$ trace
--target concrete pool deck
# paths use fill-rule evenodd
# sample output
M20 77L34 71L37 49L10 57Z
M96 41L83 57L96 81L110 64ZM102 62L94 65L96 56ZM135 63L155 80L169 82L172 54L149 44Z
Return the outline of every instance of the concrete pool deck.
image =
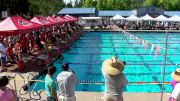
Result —
M125 101L160 101L160 93L125 93L123 94L124 100ZM103 93L99 92L77 92L75 93L76 97L76 101L104 101L102 100L103 96ZM41 94L42 99L40 100L31 99L31 100L30 99L29 97L24 97L27 99L22 99L22 101L41 101L46 101L46 96L44 90ZM163 101L168 101L169 95L168 93L164 93L163 97Z
M139 101L160 101L160 97L161 93L125 93L127 92L123 93L124 101L136 101L134 100ZM82 92L76 91L75 95L77 100L78 101L103 101L101 100L103 97L103 92ZM36 95L36 93L31 92L32 99L31 97L30 99L29 93L23 94L24 93L26 92L22 92L23 96L22 94L21 96L18 90L17 92L20 99L20 101L46 101L46 95L44 91L43 90L40 94L41 98L40 97ZM16 88L17 90L21 89L24 84L24 81L17 81L16 84L17 82ZM167 93L164 93L163 96L163 101L168 101L169 95L171 94ZM25 77L27 80L27 77L30 72L28 73L22 73L23 77ZM9 75L11 76L16 74L14 73L2 73L1 74ZM10 83L12 87L14 83L12 79L10 82ZM23 79L19 76L16 76L16 79ZM33 76L29 77L32 78L32 77ZM11 88L10 85L9 87Z

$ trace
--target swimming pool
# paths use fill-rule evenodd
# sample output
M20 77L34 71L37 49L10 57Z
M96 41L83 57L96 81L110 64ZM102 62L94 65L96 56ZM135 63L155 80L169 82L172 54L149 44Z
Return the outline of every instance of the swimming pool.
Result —
M162 75L161 75L163 68L163 54L165 50L161 49L155 60L154 56L155 50L150 55L151 47L150 45L147 49L142 48L142 45L138 44L136 40L132 40L126 37L119 32L86 32L83 36L72 45L68 50L63 53L64 59L63 61L70 63L70 69L74 70L79 80L85 81L96 82L105 82L101 72L101 65L104 60L111 57L115 55L119 57L120 60L126 61L127 64L125 68L124 72L129 82L162 82ZM180 50L179 45L180 47L180 33L169 33L168 47L167 54L168 52L167 59L167 66L165 76L165 82L170 82L171 78L170 74L177 68L176 64L180 64L180 53L179 55ZM151 43L164 47L165 39L165 33L150 32L152 33L140 32L132 32L130 33ZM161 92L161 84L145 84L141 85L137 84L130 84L125 87L124 92ZM104 91L104 84L81 84L76 86L76 91L96 91L100 92ZM58 60L54 64L57 68L56 74L54 78L56 78L57 74L61 71L60 65L62 61ZM34 83L32 87L36 84L35 89L36 90L44 89L44 83ZM164 85L164 92L171 92L171 85ZM38 80L44 80L44 75L38 76Z

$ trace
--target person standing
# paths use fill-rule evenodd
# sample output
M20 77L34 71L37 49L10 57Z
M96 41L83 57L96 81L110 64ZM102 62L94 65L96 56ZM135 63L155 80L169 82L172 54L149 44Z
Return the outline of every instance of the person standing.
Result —
M180 68L177 68L179 69L175 69L177 70L171 74L172 77L174 81L176 81L172 92L170 97L171 97L169 101L180 101Z
M53 79L52 78L56 71L56 67L49 67L48 69L48 73L45 78L45 90L47 97L47 101L58 101L56 90L55 83Z
M15 95L14 91L7 87L6 86L8 85L9 81L8 77L4 76L3 76L1 77L0 78L0 101L17 101L17 99Z
M122 73L124 69L125 62L123 62L119 60L118 60L114 57L111 58L106 60L105 60L102 65L102 72L105 79L105 88L104 101L123 101L123 95L122 97L123 89L128 82L124 74Z
M58 87L58 92L59 98L58 96L59 101L76 101L75 95L74 93L75 89L75 85L79 83L78 80L75 75L74 71L71 72L67 70L69 70L69 64L65 63L63 63L61 67L62 68L62 72L60 74L59 73L57 77Z
M1 62L0 60L2 68L5 66L6 62L6 50L5 46L4 46L2 41L0 41L0 58Z

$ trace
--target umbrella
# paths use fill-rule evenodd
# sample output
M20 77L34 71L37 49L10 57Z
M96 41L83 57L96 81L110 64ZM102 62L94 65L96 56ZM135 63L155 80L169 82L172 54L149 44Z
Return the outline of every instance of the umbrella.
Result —
M167 21L167 18L165 16L161 15L157 17L154 19L157 21Z
M149 21L154 21L154 18L153 18L147 14L139 19L142 19L140 20Z
M125 19L128 21L140 21L141 19L134 15L132 15L128 17Z
M110 19L112 20L125 20L125 18L118 14L115 15L115 16Z

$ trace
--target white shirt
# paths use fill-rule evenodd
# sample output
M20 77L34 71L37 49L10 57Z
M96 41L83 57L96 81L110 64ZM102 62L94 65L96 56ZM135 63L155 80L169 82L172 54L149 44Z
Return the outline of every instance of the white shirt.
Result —
M77 83L78 85L78 81L74 73L66 71L61 72L60 75L59 73L57 77L58 87L58 91L59 95L65 96L68 97L74 96L75 86Z
M178 101L180 101L180 83L177 83L174 88L171 94L171 97L177 100Z
M0 43L0 52L1 50L0 54L0 57L6 57L6 49L2 43ZM1 53L2 51L4 53Z

